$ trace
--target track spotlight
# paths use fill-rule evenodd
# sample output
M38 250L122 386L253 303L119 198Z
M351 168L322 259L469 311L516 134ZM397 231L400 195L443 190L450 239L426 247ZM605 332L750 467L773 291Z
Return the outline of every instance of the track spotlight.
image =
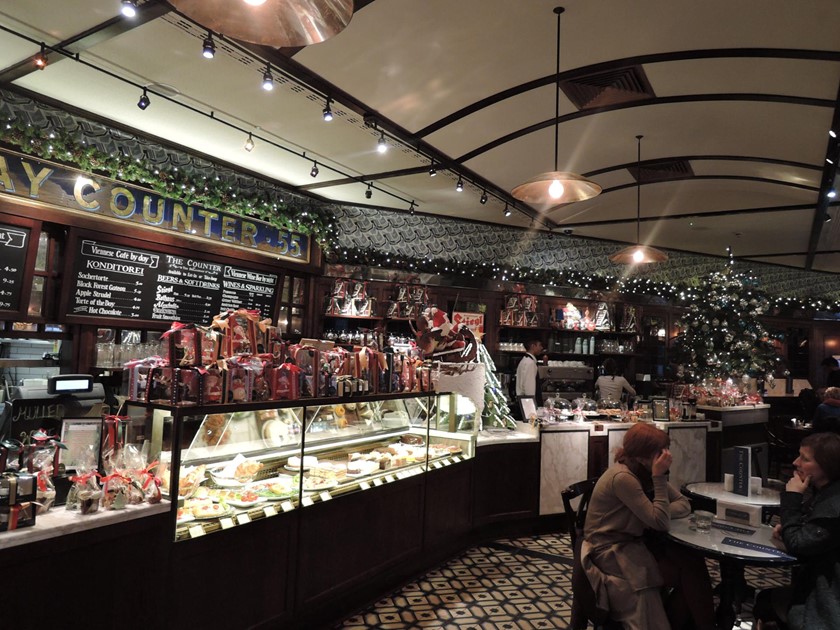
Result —
M372 195L371 183L370 185L369 183L365 192L365 198L367 199L371 199Z
M832 129L830 129L829 132L830 137L835 138L837 138L837 133Z
M121 11L122 15L128 18L132 18L136 16L137 8L135 0L122 0L121 5Z
M267 64L266 69L263 76L262 87L265 91L272 91L274 86L273 81L273 77L271 71L270 64Z
M40 52L34 57L34 62L36 66L39 70L43 70L48 64L48 61L46 51L46 46L42 42Z
M835 198L837 194L836 190L833 188L827 192L827 197L831 199Z
M412 199L411 203L410 201L409 214L413 216L415 212L415 203Z
M207 35L203 42L203 46L202 55L207 59L213 59L215 55L216 48L211 31Z
M265 0L244 0L245 3L250 5L253 6L259 6L265 3L267 1Z
M331 110L331 99L327 98L323 112L323 119L325 122L329 122L333 120L333 114Z
M437 170L434 164L432 164L429 169L429 176L434 178L437 174Z
M143 87L143 93L138 101L137 105L141 110L145 110L150 104L150 99L147 93L147 89Z
M503 213L505 217L510 217L511 215L512 214L507 202L506 201L505 207Z
M244 145L244 149L249 152L250 152L254 149L255 145L254 139L253 138L252 133L249 132L246 141Z
M461 177L459 175L459 178L456 184L456 191L458 192L462 192L464 188L464 183Z
M317 163L318 162L313 162L313 165L310 171L310 175L313 179L317 177L319 173L319 169Z
M488 197L486 191L483 191L481 196L479 200L481 205L485 205L488 201Z
M388 150L388 146L383 132L381 132L380 137L377 142L377 151L380 153L384 153Z
M834 161L830 158L826 158L826 162L833 165L834 163Z

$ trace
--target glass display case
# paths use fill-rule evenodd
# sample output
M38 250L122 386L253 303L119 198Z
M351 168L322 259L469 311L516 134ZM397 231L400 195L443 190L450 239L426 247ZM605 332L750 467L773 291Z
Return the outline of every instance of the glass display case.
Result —
M159 453L159 470L165 495L175 502L175 540L193 538L330 500L334 497L367 490L470 459L475 455L475 406L459 395L429 392L340 399L312 399L203 407L173 407L130 402L125 404L134 423L145 423L152 453Z

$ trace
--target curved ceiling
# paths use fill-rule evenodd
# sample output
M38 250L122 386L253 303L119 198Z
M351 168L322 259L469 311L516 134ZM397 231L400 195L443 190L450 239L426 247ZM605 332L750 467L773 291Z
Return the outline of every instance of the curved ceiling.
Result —
M840 273L840 212L827 194L834 186L840 149L828 130L840 127L840 2L815 0L808 3L716 0L650 0L646 2L566 0L562 18L560 72L556 75L556 3L543 0L356 0L352 22L334 38L302 49L272 49L230 41L217 34L217 55L210 61L200 55L206 31L158 0L142 2L133 21L119 16L118 0L63 0L59 3L6 0L0 6L0 82L233 164L329 201L407 211L413 200L418 212L537 229L572 229L576 235L629 243L636 239L637 184L640 191L641 240L660 247L721 256L731 247L738 258ZM559 124L558 166L590 177L605 189L597 198L543 212L512 200L511 188L554 166L555 123ZM46 70L35 71L32 61L44 41L52 50ZM268 64L276 77L271 94L259 87ZM142 86L147 86L152 104L143 112L135 106ZM320 116L328 97L336 119L326 124ZM636 135L643 135L641 169L636 169ZM391 149L382 156L375 148L383 132ZM257 140L253 152L242 149L248 132ZM559 119L553 115L558 81L560 88ZM320 165L317 178L309 176L313 161ZM505 203L519 210L505 218ZM454 190L460 177L465 191Z

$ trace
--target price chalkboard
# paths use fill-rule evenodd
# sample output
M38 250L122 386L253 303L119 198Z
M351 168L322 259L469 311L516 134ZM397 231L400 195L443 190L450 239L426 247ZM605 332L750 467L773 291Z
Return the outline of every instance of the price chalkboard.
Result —
M0 224L0 310L19 311L20 305L21 291L28 246L30 238L30 228Z
M204 323L209 323L213 316L224 310L240 308L258 310L262 317L272 317L278 280L276 274L255 271L220 263L126 247L88 239L79 239L75 257L74 272L67 315Z

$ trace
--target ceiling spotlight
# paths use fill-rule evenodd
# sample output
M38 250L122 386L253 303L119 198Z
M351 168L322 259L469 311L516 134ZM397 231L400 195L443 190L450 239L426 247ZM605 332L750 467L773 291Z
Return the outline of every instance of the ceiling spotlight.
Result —
M216 49L212 34L211 32L208 32L207 37L203 40L203 44L202 55L207 59L213 59L215 55Z
M411 203L410 201L409 214L413 216L415 213L415 203L412 199Z
M34 62L36 66L39 70L43 70L48 64L48 61L46 51L46 46L42 42L40 52L34 57Z
M380 153L384 153L388 150L388 146L383 132L381 132L380 137L377 143L377 151Z
M429 169L429 176L434 178L437 174L437 170L434 164L432 164Z
M249 132L246 141L244 145L244 149L248 152L250 152L254 149L255 145L255 143L253 138L252 133Z
M834 163L834 161L830 158L826 158L826 162L833 165Z
M136 16L137 8L136 2L133 0L122 0L121 5L121 12L124 17L132 18Z
M830 129L829 132L830 137L835 138L837 137L837 133L832 129Z
M833 188L827 192L827 197L831 199L835 198L837 194L836 190Z
M319 169L317 163L318 162L313 162L313 165L310 171L310 176L313 178L317 177L319 173Z
M323 112L323 119L325 122L329 122L333 120L333 115L330 104L332 99L327 98Z
M459 176L458 182L456 184L456 191L458 192L462 192L464 188L464 183L461 177Z
M262 87L266 91L272 91L274 86L273 81L273 77L271 71L270 64L267 64L266 69L263 76Z
M265 0L244 0L245 3L250 5L253 6L259 6L265 3L267 1Z
M367 199L371 199L372 195L371 183L370 185L369 183L365 192L365 198Z
M505 206L503 213L505 217L510 217L512 213L510 209L509 208L508 204L506 201Z
M488 197L486 191L483 191L479 201L480 201L480 204L484 205L488 202Z
M150 104L150 99L147 93L147 89L143 87L143 93L138 101L137 105L141 110L145 110Z

